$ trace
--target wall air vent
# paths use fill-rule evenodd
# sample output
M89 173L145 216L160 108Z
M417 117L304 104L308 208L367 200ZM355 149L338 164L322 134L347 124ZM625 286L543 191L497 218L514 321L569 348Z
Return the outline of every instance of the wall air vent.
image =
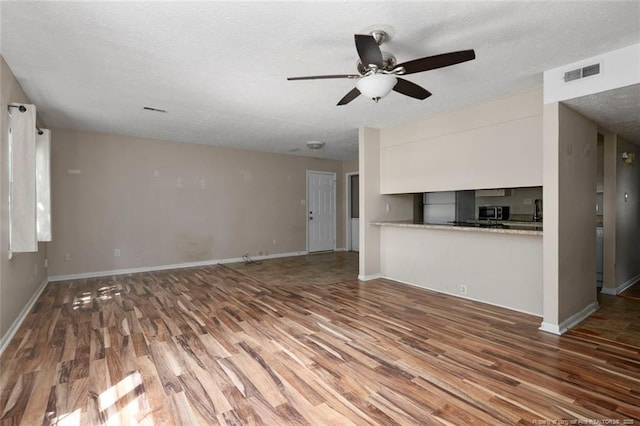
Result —
M568 82L600 74L600 63L596 63L585 67L580 68L565 72L564 77L564 81Z
M595 64L582 68L582 78L586 77L599 74L600 72L600 64L598 63L599 64Z
M564 77L564 81L567 82L576 80L582 78L582 69L578 69L566 72L565 71Z

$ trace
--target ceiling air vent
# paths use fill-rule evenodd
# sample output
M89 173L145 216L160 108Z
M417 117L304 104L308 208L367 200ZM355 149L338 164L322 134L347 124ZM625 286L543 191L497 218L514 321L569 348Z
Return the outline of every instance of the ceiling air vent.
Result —
M565 72L564 77L564 81L568 82L576 80L583 78L600 74L600 63L596 63L585 67Z
M149 111L162 113L166 113L167 111L168 110L153 107L145 106L144 105L143 109Z

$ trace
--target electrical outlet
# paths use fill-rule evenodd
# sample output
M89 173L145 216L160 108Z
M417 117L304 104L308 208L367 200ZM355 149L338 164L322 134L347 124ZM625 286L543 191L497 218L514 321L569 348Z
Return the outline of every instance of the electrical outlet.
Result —
M390 212L390 206L387 202L386 207L386 212Z
M306 200L302 199L301 201L301 205L304 206L306 205Z
M44 267L45 269L48 268L48 259L44 259Z
M465 295L467 294L467 285L463 285L465 284L461 285L460 286L460 294Z
M114 256L116 257L120 257L121 253L120 254L120 249L115 249L114 252Z
M71 256L70 253L65 253L64 256L64 261L70 261Z
M277 244L277 239L274 238L272 241L272 244L275 245Z

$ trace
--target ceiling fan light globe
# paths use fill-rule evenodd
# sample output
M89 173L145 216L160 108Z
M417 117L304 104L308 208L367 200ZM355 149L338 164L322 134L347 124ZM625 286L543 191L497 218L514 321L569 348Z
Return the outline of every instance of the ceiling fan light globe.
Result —
M387 74L371 74L373 75L366 76L359 79L356 84L357 89L366 97L376 100L385 97L393 89L397 82L397 78L393 75Z

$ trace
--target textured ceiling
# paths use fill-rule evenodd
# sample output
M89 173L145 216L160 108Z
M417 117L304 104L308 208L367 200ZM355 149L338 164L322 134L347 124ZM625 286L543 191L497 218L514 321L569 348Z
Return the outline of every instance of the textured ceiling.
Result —
M479 101L542 85L542 71L640 42L640 2L628 2L290 2L35 2L2 0L1 52L47 126L288 153L338 159L357 159L357 127L364 126L382 128L461 107ZM355 85L353 80L286 81L287 76L354 72L357 58L352 34L365 33L378 26L390 31L393 39L382 47L395 55L400 62L424 56L472 48L476 50L477 60L406 77L434 94L423 102L393 92L377 104L361 96L347 106L335 107L336 102ZM314 154L304 146L309 139L326 142L326 148ZM144 111L143 105L167 109L166 115Z
M602 129L615 132L632 142L640 145L640 84L637 84L625 87L568 100L565 103L578 112L598 123Z

